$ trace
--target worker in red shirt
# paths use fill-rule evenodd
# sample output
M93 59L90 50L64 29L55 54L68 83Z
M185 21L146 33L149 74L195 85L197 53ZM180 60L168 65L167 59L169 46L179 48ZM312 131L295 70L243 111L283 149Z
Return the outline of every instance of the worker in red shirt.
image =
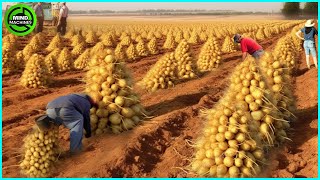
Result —
M263 54L264 52L262 48L257 42L252 39L247 37L243 37L239 34L235 34L234 38L234 42L239 43L240 43L241 47L242 55L242 60L246 60L244 59L246 58L248 53L254 57L255 59L259 59Z

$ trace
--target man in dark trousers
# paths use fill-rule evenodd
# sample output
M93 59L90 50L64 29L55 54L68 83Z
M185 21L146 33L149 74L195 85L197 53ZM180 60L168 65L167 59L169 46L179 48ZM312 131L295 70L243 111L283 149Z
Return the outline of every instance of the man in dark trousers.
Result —
M80 152L82 148L83 128L86 132L85 137L87 138L91 137L90 114L90 110L93 106L97 106L94 100L87 95L83 93L79 93L77 94L71 94L64 96L59 97L53 100L47 104L46 110L46 114L36 118L36 123L40 130L46 130L50 129L52 125L57 126L63 125L70 130L70 152L75 153Z
M43 9L42 4L43 3L39 2L33 7L35 8L33 8L36 14L37 22L36 28L35 29L36 33L42 32L43 28L44 17L44 13Z
M67 6L66 7L66 3L62 3L62 7L60 9L58 22L57 27L57 33L58 31L61 35L65 35L66 32L67 20L68 15L69 11L68 13L69 10Z
M239 43L240 43L242 54L242 61L243 59L244 61L248 54L252 55L255 59L259 59L264 53L263 49L257 42L252 39L247 37L243 37L239 34L235 34L234 38L234 42Z

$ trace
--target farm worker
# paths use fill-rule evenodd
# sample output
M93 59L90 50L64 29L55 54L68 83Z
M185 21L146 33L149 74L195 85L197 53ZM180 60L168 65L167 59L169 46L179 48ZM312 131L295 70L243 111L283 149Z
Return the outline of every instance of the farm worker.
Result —
M33 8L36 14L37 22L36 28L35 29L36 33L42 32L43 28L44 17L44 13L43 9L42 4L43 3L39 2L33 7L35 8Z
M59 13L59 17L57 27L57 33L58 31L61 35L65 35L66 32L67 20L68 15L69 11L68 7L67 7L65 2L61 4L63 5L62 6Z
M305 50L306 56L306 60L308 69L310 69L310 63L309 61L310 51L316 68L317 68L317 59L315 45L315 40L314 36L319 34L318 33L317 31L314 27L315 23L312 23L312 20L307 20L306 24L305 22L305 27L298 31L296 34L300 39L304 40L303 46ZM300 33L303 33L304 37L303 39L300 35Z
M85 136L87 138L91 137L90 112L91 107L96 106L95 101L87 95L83 93L74 93L76 94L71 94L64 96L59 97L53 100L47 104L46 110L46 114L36 118L36 123L40 130L44 131L49 130L52 125L57 126L63 125L70 130L70 153L76 153L80 151L82 147L83 129L86 131Z
M255 59L259 59L263 54L264 53L263 49L257 42L252 39L247 37L243 37L239 34L235 34L234 38L234 42L239 43L240 43L240 45L242 53L242 60L245 60L246 56L247 58L248 53L254 57Z

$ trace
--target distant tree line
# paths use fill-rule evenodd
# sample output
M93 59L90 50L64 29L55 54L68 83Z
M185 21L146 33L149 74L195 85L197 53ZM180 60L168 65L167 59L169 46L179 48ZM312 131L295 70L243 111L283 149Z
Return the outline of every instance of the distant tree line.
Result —
M115 11L107 10L100 10L102 11L94 10L87 10L89 11L81 10L69 10L69 13L72 14L92 14L107 13L115 13Z
M282 11L282 12L285 16L290 17L301 15L318 15L318 2L306 2L303 8L301 10L300 5L300 3L298 2L287 2L286 4L285 2Z

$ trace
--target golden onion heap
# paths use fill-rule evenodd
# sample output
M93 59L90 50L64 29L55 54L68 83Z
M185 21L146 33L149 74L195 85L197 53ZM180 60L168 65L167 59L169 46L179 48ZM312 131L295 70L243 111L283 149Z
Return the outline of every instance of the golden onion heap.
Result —
M109 31L108 33L112 38L113 41L116 45L118 38L118 37L115 32L116 31L111 31L113 30Z
M263 28L262 28L258 29L258 30L256 34L256 39L260 41L265 39L266 37L264 33L264 32Z
M128 46L132 44L132 40L131 40L130 36L126 35L127 36L122 36L124 37L120 38L121 40L119 44L123 45L124 46Z
M158 47L157 44L157 40L154 36L153 38L151 38L147 45L148 50L150 53L150 54L154 55L159 53Z
M9 43L10 44L15 48L17 48L17 45L19 37L15 35L10 33L11 34L9 34L5 36L4 36L2 40L3 44L5 43Z
M92 47L90 52L91 56L93 56L102 52L106 49L105 45L101 42L99 42L93 47Z
M47 48L45 49L50 52L57 48L63 48L64 45L63 40L59 34L57 34L51 41Z
M274 52L275 58L279 60L280 62L280 63L284 64L284 66L290 74L295 70L296 66L296 61L295 59L297 55L296 54L297 51L296 50L291 37L287 35L279 39L276 45Z
M90 63L90 70L87 72L85 80L87 84L86 91L92 99L93 98L98 104L99 108L92 108L90 119L92 129L94 133L92 134L100 134L108 131L111 127L112 133L119 133L131 129L141 122L145 116L146 112L140 102L138 95L131 90L133 85L131 76L123 63L116 61L110 51L107 51L107 54L103 60L103 56L95 56Z
M214 35L218 40L219 38L219 40L224 38L225 35L224 32L223 33L221 29L219 29L221 30L217 29L214 31Z
M65 46L61 52L57 60L57 63L59 72L63 72L68 71L72 69L73 69L73 61L72 56L69 50Z
M85 42L83 42L77 45L72 49L71 54L75 60L79 55L80 55L86 50L86 46Z
M126 50L126 54L127 60L130 61L128 62L133 61L139 58L137 51L134 44L132 42Z
M12 44L8 41L4 41L2 45L2 72L5 76L6 75L10 74L16 71L15 64L16 59L15 54L15 49L13 44Z
M144 30L141 34L142 39L143 38L147 38L148 33Z
M161 39L162 37L162 35L160 31L155 31L154 34L157 39Z
M24 139L24 143L23 148L24 150L23 159L20 164L20 168L22 169L22 173L30 177L47 177L50 175L50 171L54 162L56 162L59 153L58 140L59 136L59 132L58 127L56 127L49 131L44 132L34 128L32 132Z
M207 120L203 132L203 136L200 137L195 146L196 150L195 156L190 166L190 170L200 176L211 177L235 178L242 177L254 177L258 175L267 162L268 157L268 153L275 143L280 143L287 139L285 130L290 127L289 123L281 118L281 114L273 104L272 94L269 90L266 82L260 72L254 59L250 57L237 66L231 77L231 83L225 94L215 106L214 108L207 110L202 113L202 117Z
M206 42L208 38L207 34L205 32L201 32L199 36L201 42Z
M195 64L193 60L192 54L190 46L186 40L185 39L181 41L175 50L174 54L177 66L177 76L180 78L193 78L195 77L195 73L193 71L195 68Z
M151 39L155 37L154 32L150 31L149 31L147 35L147 38L146 39L150 41Z
M101 37L103 33L104 32L100 29L102 28L97 27L99 28L96 28L96 32L95 30L97 36L99 40L101 40L100 36Z
M143 79L137 84L141 86L141 87L145 89L153 92L161 88L162 89L168 88L174 86L174 81L176 78L176 61L174 57L174 53L167 53L159 59L156 63L147 73Z
M16 70L21 70L25 68L25 63L26 65L25 59L24 61L23 51L18 51L15 56L15 60L14 67Z
M149 55L149 52L146 46L145 45L144 41L142 40L138 41L138 42L136 46L137 55L141 57L144 57Z
M42 38L44 37L39 33L37 34L36 35L32 37L31 41L28 43L32 48L33 49L36 51L39 51L41 48L41 43L42 45L41 41L41 37Z
M87 66L91 57L90 53L90 49L86 49L75 61L74 63L74 67L79 70L85 69Z
M57 48L54 50L45 57L45 63L49 72L52 75L59 71L58 70L57 60L61 51L59 48Z
M138 43L142 41L143 42L144 42L144 38L140 35L134 38L131 39L134 39L136 43Z
M139 39L143 38L139 35L138 35L140 33L136 32L132 32L131 35L129 35L133 41L134 40L136 43L137 41L136 37L137 38L139 36Z
M221 51L224 53L229 53L236 52L236 48L234 43L230 37L228 36L227 36L224 41L222 46Z
M195 31L194 30L191 34L191 36L188 41L188 43L192 44L196 44L199 43L200 39L198 33Z
M266 38L270 38L272 36L272 32L273 32L271 28L265 27L267 28L263 28L265 29L263 30Z
M22 86L29 88L33 88L46 87L51 83L51 77L48 70L47 71L47 67L44 61L44 57L40 55L36 54L33 54L26 64L25 70L23 72L20 81Z
M103 35L101 39L103 40L101 42L107 47L113 47L115 43L113 41L112 35L110 34L105 34L107 35Z
M268 85L273 93L274 104L281 112L286 120L290 120L290 119L294 118L293 112L294 113L295 111L295 99L293 94L292 87L287 82L291 82L291 76L286 73L283 63L282 65L279 60L275 59L273 55L270 53L266 52L263 56L259 61L260 63L261 71L266 79L266 83L267 81Z
M80 34L78 34L74 35L71 39L71 43L72 41L71 46L75 46L82 43L85 43L85 41L84 37Z
M86 36L85 41L87 43L92 44L97 43L99 39L98 38L98 37L94 31L92 30L90 30Z
M183 38L184 40L183 35L182 31L178 30L175 35L175 42L178 43L179 43Z
M125 49L125 46L119 43L116 47L114 53L115 59L119 61L122 61L126 59L127 57Z
M190 34L189 30L185 30L184 32L183 30L183 38L186 39L190 39Z
M24 61L25 61L27 62L31 56L35 53L38 53L36 52L40 49L34 49L34 46L33 46L29 44L27 44L22 51L24 59Z
M173 50L176 46L176 45L173 34L171 32L167 34L167 37L164 43L163 47L164 49Z
M281 141L277 141L277 143L281 143L286 137L286 135L281 136L274 136L278 134L273 133L282 131L282 129L278 130L276 126L274 126L276 122L283 124L282 128L286 128L289 127L289 123L282 118L283 115L277 106L274 99L275 95L268 83L263 75L259 69L257 64L253 57L249 57L247 61L240 65L241 71L237 69L236 70L231 77L231 81L230 90L236 93L236 101L241 101L236 105L242 108L242 107L246 107L250 112L252 119L259 123L259 135L263 141L267 144L271 145L275 144L275 140L281 139Z
M202 72L206 71L210 71L219 66L221 59L221 53L219 48L217 39L215 38L211 38L207 40L207 41L202 47L198 58L197 65L198 70Z
M232 178L241 177L252 177L255 173L259 173L260 169L256 159L264 161L264 153L253 139L252 141L249 137L257 132L253 130L248 130L248 124L252 122L247 114L240 110L235 110L220 103L213 109L211 109L201 115L207 120L207 122L203 131L203 135L197 142L195 146L196 151L195 156L191 164L190 169L193 172L202 177L216 177L225 178L234 177Z
M301 26L296 26L292 29L291 33L291 37L296 50L299 52L303 50L302 46L303 40L302 40L296 36L296 32L300 30L301 28Z

